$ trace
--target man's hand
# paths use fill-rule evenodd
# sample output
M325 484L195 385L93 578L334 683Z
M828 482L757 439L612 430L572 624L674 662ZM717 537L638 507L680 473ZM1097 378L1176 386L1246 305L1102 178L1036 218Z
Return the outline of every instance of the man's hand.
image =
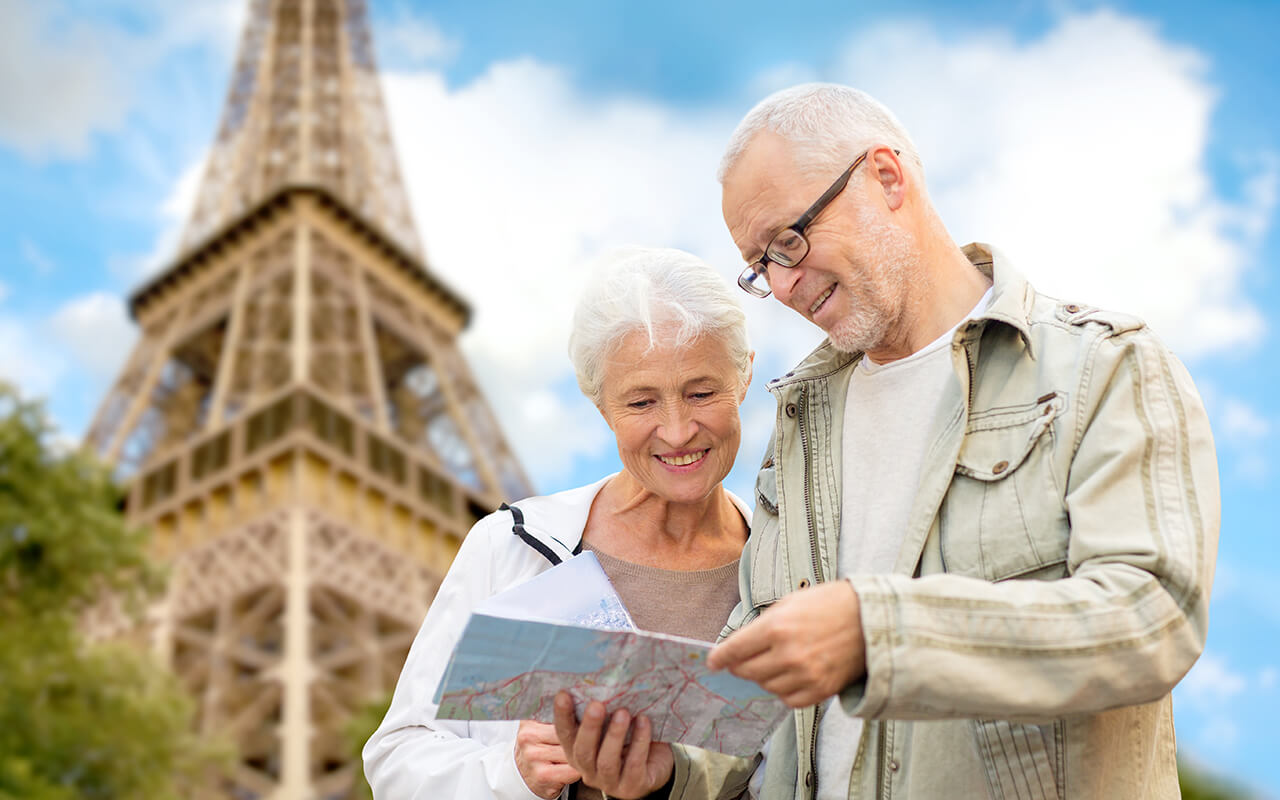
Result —
M865 647L857 595L849 581L837 580L794 592L782 598L750 624L732 634L713 649L707 664L713 669L727 669L737 676L754 681L794 709L820 703L865 674Z
M605 728L606 709L601 702L592 702L586 707L581 725L576 721L573 702L568 693L561 691L555 697L555 730L571 765L581 773L583 782L603 791L611 798L641 798L664 785L672 774L674 767L672 751L668 744L651 742L651 723L647 717L641 716L633 720L626 710L618 710ZM629 727L631 731L631 743L625 744Z
M526 785L533 793L548 800L558 797L565 785L578 781L582 776L568 762L553 725L527 720L519 723L515 746L515 763Z

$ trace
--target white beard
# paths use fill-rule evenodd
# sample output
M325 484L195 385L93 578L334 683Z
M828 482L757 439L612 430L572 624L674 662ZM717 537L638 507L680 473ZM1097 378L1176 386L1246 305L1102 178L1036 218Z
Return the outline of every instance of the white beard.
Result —
M857 223L865 241L872 242L865 261L874 265L875 273L857 287L841 286L853 296L852 309L827 331L829 339L838 350L849 353L862 352L884 344L892 326L899 321L908 299L911 285L921 277L920 257L909 234L902 229L879 220L861 207L857 213Z

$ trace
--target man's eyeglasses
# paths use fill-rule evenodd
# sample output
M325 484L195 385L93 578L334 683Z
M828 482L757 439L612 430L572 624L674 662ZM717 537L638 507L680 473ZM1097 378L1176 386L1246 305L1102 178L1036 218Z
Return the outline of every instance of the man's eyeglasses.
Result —
M857 157L827 190L800 217L794 224L776 234L769 242L761 258L747 266L738 278L738 285L744 290L757 297L768 297L772 291L768 282L767 267L770 263L786 268L795 268L807 255L811 246L803 233L809 225L846 186L853 172L867 157L871 150L867 150ZM894 149L896 156L901 151Z

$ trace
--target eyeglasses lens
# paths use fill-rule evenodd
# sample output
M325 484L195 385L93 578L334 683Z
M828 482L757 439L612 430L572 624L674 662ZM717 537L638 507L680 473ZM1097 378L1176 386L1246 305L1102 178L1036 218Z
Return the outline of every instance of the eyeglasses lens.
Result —
M803 259L809 250L809 245L805 237L799 232L793 229L788 229L779 233L770 243L766 251L769 260L787 268L793 267Z

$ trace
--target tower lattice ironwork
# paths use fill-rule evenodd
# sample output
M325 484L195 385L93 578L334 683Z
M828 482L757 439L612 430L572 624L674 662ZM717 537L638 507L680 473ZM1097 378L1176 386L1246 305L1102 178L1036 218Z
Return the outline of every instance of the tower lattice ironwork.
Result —
M148 617L154 645L197 700L201 730L230 734L241 755L229 784L214 789L225 797L294 800L344 797L357 769L341 728L361 703L390 689L430 600L472 522L501 503L533 492L456 345L470 307L427 269L414 231L380 96L364 0L252 0L222 121L179 253L169 266L130 296L130 311L142 330L139 341L98 411L86 442L128 479L127 517L152 529L155 550L172 567L166 593ZM95 622L103 634L109 613Z

